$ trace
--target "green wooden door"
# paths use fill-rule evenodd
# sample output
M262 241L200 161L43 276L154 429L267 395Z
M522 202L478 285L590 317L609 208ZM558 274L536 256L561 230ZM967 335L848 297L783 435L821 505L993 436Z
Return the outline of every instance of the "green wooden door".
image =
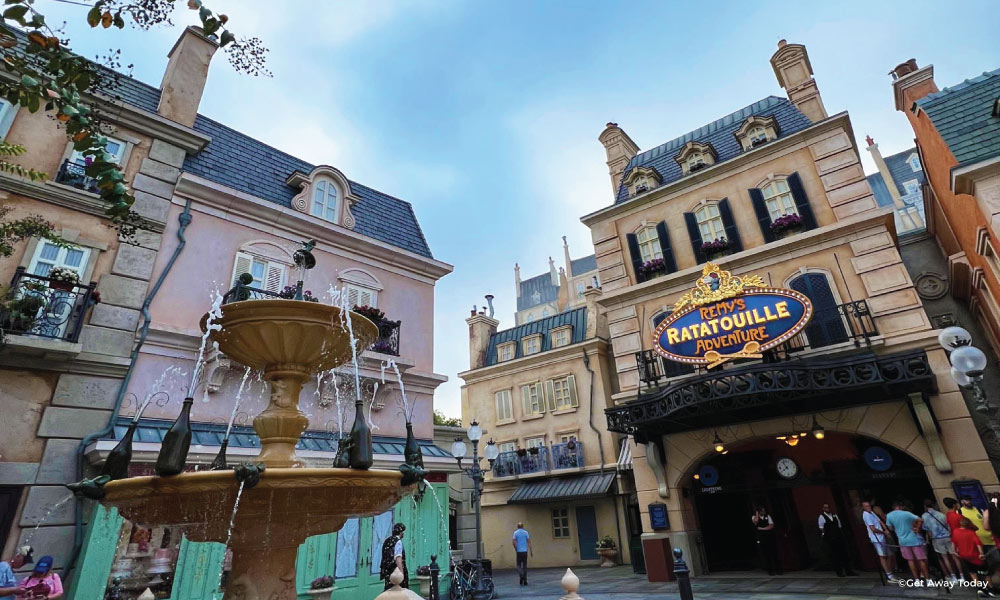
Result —
M222 597L219 588L225 554L225 546L220 543L209 542L201 543L190 542L186 537L181 540L170 600L216 600Z
M68 600L90 600L96 598L103 598L110 574L123 521L116 509L107 509L96 503L89 520L81 552L75 567L67 596Z
M303 598L309 598L305 591L310 588L312 581L318 578L334 574L337 539L337 533L331 533L309 537L299 548L296 566L296 585L299 596Z

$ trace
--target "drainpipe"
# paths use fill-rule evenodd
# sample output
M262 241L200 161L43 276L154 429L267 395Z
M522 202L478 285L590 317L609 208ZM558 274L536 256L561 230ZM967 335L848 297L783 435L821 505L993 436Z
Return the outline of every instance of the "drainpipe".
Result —
M588 424L597 437L601 461L600 474L604 473L605 458L601 436L601 432L593 423L593 410L594 404L593 400L596 374L590 367L590 359L585 349L582 349L583 361L586 369L590 374L589 414L588 419ZM620 519L617 506L613 502L619 549L622 549L622 539ZM621 556L621 551L618 555Z
M113 433L114 428L125 394L136 364L139 353L147 337L151 323L149 307L186 244L185 232L192 219L190 208L192 202L188 200L183 211L178 217L179 225L177 236L179 242L170 259L145 299L141 308L143 323L136 343L130 357L130 362L115 400L108 423L104 428L85 437L78 446L76 454L77 462L77 480L83 479L84 457L86 447L91 443ZM75 524L74 543L71 555L63 571L66 582L70 580L72 571L82 549L83 531L82 499L77 498L75 504Z

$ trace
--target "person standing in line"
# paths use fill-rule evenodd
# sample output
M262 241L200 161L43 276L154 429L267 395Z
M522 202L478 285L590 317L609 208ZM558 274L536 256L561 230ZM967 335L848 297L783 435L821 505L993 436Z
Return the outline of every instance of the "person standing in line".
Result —
M886 541L889 553L888 559L890 568L893 573L897 573L899 570L896 559L896 549L898 546L894 536L891 531L886 530ZM886 522L886 512L877 504L872 504L872 512L881 520L883 524Z
M946 508L946 520L952 533L961 528L961 520L962 516L959 510L960 504L955 498L947 497L942 500Z
M397 567L403 575L403 580L400 585L403 589L409 587L408 574L405 557L405 550L402 542L406 526L402 523L393 524L391 535L383 542L381 555L380 576L385 582L385 590L390 589L393 585L390 580L390 576Z
M758 506L752 518L752 522L755 526L758 546L762 560L762 567L766 569L769 575L783 575L778 555L774 521L763 506Z
M924 530L922 519L905 508L905 503L901 500L896 500L893 504L893 510L886 516L887 529L894 532L898 540L901 554L908 564L913 579L928 579L929 575L925 543L924 539L920 532Z
M995 545L994 539L984 521L984 516L983 511L973 505L971 497L967 495L960 498L961 505L959 509L961 516L969 519L975 527L975 530L986 552L992 549Z
M818 521L821 537L828 550L836 572L839 577L847 575L854 576L858 575L851 568L846 549L842 523L838 515L831 511L829 503L824 503Z
M31 546L25 545L19 548L9 561L0 561L0 600L15 600L16 597L24 594L26 590L18 584L14 571L27 564L34 563L31 555L33 551Z
M961 517L960 526L953 534L953 538L959 558L963 561L963 565L970 574L972 581L979 581L978 573L983 569L985 562L985 554L984 549L973 522L965 517Z
M957 581L963 576L957 553L951 540L951 530L948 524L946 515L937 510L935 503L932 499L926 499L923 504L925 509L921 517L924 528L930 539L933 549L938 555L944 574L953 581Z
M869 538L882 566L887 578L890 582L894 580L889 557L889 551L886 533L886 526L882 520L872 509L872 505L870 501L862 501L863 521L866 527Z
M530 539L530 534L525 530L522 522L517 522L517 529L513 532L512 541L516 556L516 569L519 575L519 585L523 586L527 586L527 559L530 552L533 557L533 552Z
M49 555L44 555L35 564L32 573L21 582L21 587L25 588L24 596L33 599L57 600L63 597L64 592L60 576L52 571L53 557Z

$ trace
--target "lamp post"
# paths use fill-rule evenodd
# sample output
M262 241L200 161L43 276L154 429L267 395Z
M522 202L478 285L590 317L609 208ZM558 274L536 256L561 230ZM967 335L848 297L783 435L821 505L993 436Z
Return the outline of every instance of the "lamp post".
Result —
M938 338L939 343L949 354L949 359L951 363L951 375L959 386L972 392L975 410L989 417L989 427L1000 442L1000 421L990 414L997 406L990 402L986 394L983 382L983 375L988 362L987 357L983 351L972 345L972 338L970 333L962 327L953 326L943 329Z
M500 452L492 438L486 443L485 456L490 466L485 470L481 468L478 450L478 444L482 437L482 430L477 421L473 420L467 432L467 436L472 445L472 463L470 467L463 468L462 463L467 451L466 445L462 438L456 438L452 446L452 455L456 460L460 469L473 481L473 498L476 521L476 590L482 589L483 585L482 568L481 497L485 474L491 471Z

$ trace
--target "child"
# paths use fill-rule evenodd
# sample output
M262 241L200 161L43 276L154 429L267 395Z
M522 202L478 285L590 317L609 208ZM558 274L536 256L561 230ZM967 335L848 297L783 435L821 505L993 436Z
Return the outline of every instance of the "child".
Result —
M983 545L976 531L976 527L971 520L962 516L960 529L954 530L952 539L964 567L968 570L975 580L979 580L978 574L983 568L985 564L985 557Z

